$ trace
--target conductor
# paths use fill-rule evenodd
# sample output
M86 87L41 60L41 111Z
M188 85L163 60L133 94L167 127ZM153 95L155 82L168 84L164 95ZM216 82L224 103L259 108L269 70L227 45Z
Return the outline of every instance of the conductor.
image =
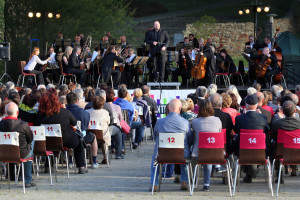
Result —
M154 81L157 82L163 82L165 74L165 58L167 53L166 50L169 44L169 36L166 30L161 30L159 21L155 21L154 24L154 29L149 31L146 35L145 42L150 45L150 53L153 60L154 68Z

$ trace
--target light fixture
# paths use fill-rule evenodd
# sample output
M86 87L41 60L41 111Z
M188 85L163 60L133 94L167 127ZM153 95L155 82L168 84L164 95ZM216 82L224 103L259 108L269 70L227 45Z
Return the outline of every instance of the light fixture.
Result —
M37 18L40 18L41 17L41 13L39 12L37 12L36 15Z
M32 18L34 16L33 12L29 12L28 15L29 18Z
M257 12L261 12L262 11L261 7L257 7Z
M269 12L270 8L271 7L266 6L264 9L265 12Z
M49 12L48 14L48 18L52 18L53 17L53 13Z
M243 15L243 10L239 10L238 14L239 12L239 15Z
M249 14L250 13L250 9L247 8L245 11L246 14Z
M60 14L56 14L56 18L59 19L60 18Z

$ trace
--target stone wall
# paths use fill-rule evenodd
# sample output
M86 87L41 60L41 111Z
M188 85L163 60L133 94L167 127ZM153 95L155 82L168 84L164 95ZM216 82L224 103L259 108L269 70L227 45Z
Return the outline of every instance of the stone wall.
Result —
M222 36L222 42L223 48L227 49L229 54L234 56L241 55L241 53L244 49L244 45L248 40L248 35L253 35L254 23L250 22L241 23L230 22L226 23L217 23L212 26L209 24L203 26L207 29L211 29L209 32L215 46L218 47L220 44L220 39ZM273 28L273 34L275 33L275 29L279 27L281 32L286 31L292 31L292 25L289 18L282 19L274 19ZM196 29L190 24L186 24L186 30L183 32L186 37L190 33L195 33Z

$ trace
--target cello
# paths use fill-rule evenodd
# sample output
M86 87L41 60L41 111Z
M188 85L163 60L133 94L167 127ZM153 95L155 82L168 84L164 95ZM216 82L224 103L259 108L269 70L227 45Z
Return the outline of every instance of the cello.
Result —
M197 55L196 54L195 63L191 71L191 75L193 78L197 80L202 79L205 77L206 69L206 65L207 59L204 55L201 55L201 53L203 54L204 51L199 51ZM203 46L205 46L207 41L205 41Z

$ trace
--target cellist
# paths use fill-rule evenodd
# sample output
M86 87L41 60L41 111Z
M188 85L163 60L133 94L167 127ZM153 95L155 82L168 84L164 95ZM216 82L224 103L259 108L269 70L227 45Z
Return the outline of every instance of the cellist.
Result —
M213 83L213 78L215 71L216 59L214 55L215 49L212 45L212 41L209 37L207 40L207 42L203 49L204 53L204 55L207 59L206 66L206 71L204 81L204 85L208 86Z
M185 87L187 86L187 79L188 81L191 77L191 70L193 66L192 60L191 59L188 53L188 50L186 49L181 48L180 50L179 59L178 63L175 64L179 66L172 74L172 81L174 82L178 82L178 76L181 76L182 78L182 86Z

